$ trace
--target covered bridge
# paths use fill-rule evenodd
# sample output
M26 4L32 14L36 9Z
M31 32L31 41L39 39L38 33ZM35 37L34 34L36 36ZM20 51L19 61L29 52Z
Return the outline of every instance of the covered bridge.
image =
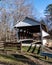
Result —
M46 35L43 35L43 33L42 33L42 29L43 31L47 32L47 29L46 27L45 24L43 24L31 18L27 17L24 20L17 23L17 24L14 26L15 29L17 29L18 39L19 42L25 41L26 42L27 40L31 40L32 42L36 40L38 40L41 41L41 44L43 44L43 36L46 36L47 34ZM46 52L46 53L43 52L43 53L40 54L44 56L48 56L51 57L51 54ZM34 40L32 41L32 40ZM47 48L46 49L47 49ZM44 55L45 54L45 55Z
M18 40L22 41L23 40L27 40L28 39L33 40L37 39L42 41L42 30L47 31L46 26L43 24L31 18L27 17L22 21L18 22L15 26L15 29L19 30L17 31L18 35Z

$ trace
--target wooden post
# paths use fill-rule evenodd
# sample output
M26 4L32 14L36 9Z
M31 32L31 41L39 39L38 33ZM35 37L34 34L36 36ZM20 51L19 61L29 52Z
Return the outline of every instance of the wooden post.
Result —
M18 39L20 39L20 29L18 29Z
M20 52L22 52L22 41L20 44Z
M40 29L41 37L41 41L42 45L41 46L41 52L42 50L43 45L42 47L43 44L43 40L42 33L42 28L40 23Z

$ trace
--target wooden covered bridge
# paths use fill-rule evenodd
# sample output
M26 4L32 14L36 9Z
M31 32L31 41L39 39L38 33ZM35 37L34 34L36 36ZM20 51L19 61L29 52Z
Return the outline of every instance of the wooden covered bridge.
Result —
M28 43L32 43L36 41L37 43L37 41L41 42L36 44L41 44L42 46L42 30L47 31L46 28L47 27L43 24L31 18L27 17L22 21L18 22L17 23L14 28L17 30L17 34L18 42L21 42L23 45L23 42L27 44Z
M40 41L40 43L37 43L37 44L40 44L41 46L43 46L43 33L42 32L43 29L45 32L47 32L47 29L46 27L45 24L43 24L31 18L27 17L23 21L21 21L16 24L14 28L17 30L17 33L18 35L17 36L18 36L18 40L21 43L25 42L25 43L29 43L29 41L32 43L36 41L37 42L37 41ZM40 54L44 56L52 56L49 53L44 53L44 52ZM28 40L30 40L28 41ZM26 41L27 41L27 42Z

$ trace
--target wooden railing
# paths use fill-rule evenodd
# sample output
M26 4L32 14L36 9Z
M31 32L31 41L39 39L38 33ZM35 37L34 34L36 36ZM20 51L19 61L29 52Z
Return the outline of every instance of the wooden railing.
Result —
M21 43L15 42L0 42L0 49L5 49L7 47L17 47L17 50L21 50L21 45L22 47Z

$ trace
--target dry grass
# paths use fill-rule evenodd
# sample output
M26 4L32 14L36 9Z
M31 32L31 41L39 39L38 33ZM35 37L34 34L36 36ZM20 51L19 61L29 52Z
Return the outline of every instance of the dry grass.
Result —
M0 55L0 62L2 62L6 64L13 65L23 65L25 64L23 62L19 61L15 58L11 56L4 55ZM27 63L25 65L29 65Z
M33 50L30 50L30 52L25 52L27 51L29 47L22 47L22 53L10 54L8 55L4 54L0 54L0 62L5 63L5 65L42 65L43 62L43 65L46 65L44 64L48 65L52 65L51 62L52 64L52 58L50 58L46 60L45 59L45 58L39 55L38 55L35 53L37 50L32 54L31 51ZM14 50L15 50L15 49L14 48Z

